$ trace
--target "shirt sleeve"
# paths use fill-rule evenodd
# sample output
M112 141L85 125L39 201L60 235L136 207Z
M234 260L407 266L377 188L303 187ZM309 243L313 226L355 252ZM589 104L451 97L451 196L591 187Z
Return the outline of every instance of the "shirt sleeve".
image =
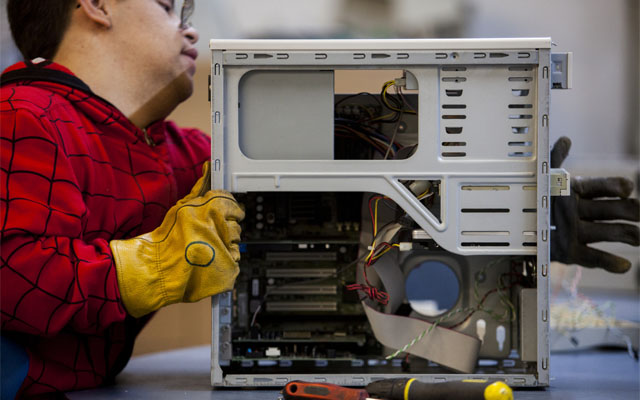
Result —
M2 329L46 336L54 335L67 326L78 332L87 333L101 332L112 323L126 319L126 312L120 298L113 258L107 240L83 241L83 230L88 212L81 190L63 146L56 139L56 127L44 118L39 118L28 110L20 109L8 111L3 109L0 121L0 180L1 266L0 273Z
M181 198L188 194L195 183L202 174L203 164L211 159L211 138L206 134L198 129L188 128L179 128L172 120L165 123L169 146L170 158L178 189L178 198Z

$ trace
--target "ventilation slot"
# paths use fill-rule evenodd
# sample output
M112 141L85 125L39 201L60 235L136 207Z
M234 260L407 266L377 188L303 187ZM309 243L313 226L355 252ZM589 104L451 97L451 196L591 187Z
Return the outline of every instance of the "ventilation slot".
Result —
M442 80L444 82L457 82L455 83L462 82L466 82L467 78L465 77L443 77Z
M467 236L507 236L511 233L508 231L462 231L461 234Z
M511 114L513 115L509 115L509 119L532 119L532 115L528 114Z
M325 53L315 53L315 59L318 60L323 60L328 58L328 55Z
M461 187L462 190L469 190L490 191L501 190L506 191L510 190L510 186L504 185L494 185L490 186L484 185L466 185Z
M530 109L532 108L532 104L509 104L508 108L511 109Z
M518 54L518 58L522 59L526 59L531 57L531 54L528 52L519 52Z
M512 152L508 153L509 158L510 157L517 157L521 158L526 157L530 157L532 156L532 152Z
M466 105L464 104L445 104L441 106L444 109L466 109Z
M277 59L289 59L289 54L287 53L278 53L276 56Z
M526 241L522 243L523 247L535 247L537 246L536 239L536 235L537 237L536 231L523 231L522 233L525 238Z
M510 77L509 76L508 81L513 82L531 82L533 78L529 77Z
M526 191L531 190L535 191L536 189L537 191L537 187L534 185L526 185L522 186L522 189Z
M508 242L463 242L462 241L461 246L466 247L506 247L510 246Z
M533 69L529 66L511 66L507 69L510 71L530 71Z
M458 146L466 146L466 142L442 142L442 146L450 146L454 147Z
M511 368L515 367L516 364L516 360L512 359L503 359L502 362L503 367ZM514 351L513 349L512 351ZM510 356L511 358L511 355Z
M476 59L483 59L487 57L487 53L477 52L472 56Z
M463 114L455 114L457 109L461 111L467 109L467 104L452 104L450 103L441 105L442 110L445 110L441 116L442 120L463 120L467 119L467 115ZM446 76L442 77L442 82L453 83L467 82L467 78L462 76L468 67L452 65L440 67L442 72L447 72L451 75L454 73L463 73L456 76ZM447 97L458 98L463 96L463 89L455 89L456 85L454 88L448 89L445 87L445 94ZM466 157L466 152L456 151L444 151L440 154L444 157L454 158L455 157ZM445 130L447 134L462 134L463 126L445 126ZM466 142L442 142L441 146L449 148L449 150L453 150L453 147L461 147L466 146ZM442 103L447 103L446 100Z
M535 208L523 208L522 211L524 213L536 213L537 211L537 209Z
M508 54L506 53L491 52L490 54L489 52L489 57L492 58L501 58L508 57Z
M467 153L463 152L443 152L442 155L444 157L465 157Z
M530 141L511 141L513 142L508 142L508 145L511 146L519 146L528 147L532 145L532 142Z
M515 134L525 134L529 132L529 128L527 127L518 126L516 127L512 127L512 132Z
M460 210L463 213L509 213L511 209L507 208L464 208Z
M512 89L512 95L518 97L525 97L529 95L529 89Z
M466 71L467 69L466 67L452 66L443 66L442 69L442 71Z
M398 53L397 55L397 59L409 59L409 57L410 57L408 53Z
M374 53L370 56L374 59L380 59L392 57L388 54L384 53Z
M272 54L264 53L255 53L254 55L253 53L253 58L256 59L264 59L273 58L273 56Z

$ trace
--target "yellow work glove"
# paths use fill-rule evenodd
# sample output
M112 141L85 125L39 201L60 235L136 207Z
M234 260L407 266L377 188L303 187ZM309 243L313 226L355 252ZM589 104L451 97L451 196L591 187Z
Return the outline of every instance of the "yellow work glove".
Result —
M112 240L110 244L114 257L121 297L129 315L139 317L170 304L181 302L194 302L206 297L231 289L238 273L240 230L239 222L244 218L244 213L230 193L223 191L207 191L201 196L203 186L207 188L210 175L205 171L204 176L196 183L191 192L168 211L160 227L149 233L126 240Z

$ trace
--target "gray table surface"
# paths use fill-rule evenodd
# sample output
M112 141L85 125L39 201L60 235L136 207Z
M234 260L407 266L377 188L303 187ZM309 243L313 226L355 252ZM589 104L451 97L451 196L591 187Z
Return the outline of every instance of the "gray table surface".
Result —
M97 389L68 393L67 397L72 400L91 399L181 399L274 400L278 398L280 392L273 390L212 390L210 384L209 366L210 362L210 347L203 346L136 357L132 359L126 368L118 377L115 385ZM517 390L514 396L516 400L535 399L578 399L582 400L595 399L640 399L639 363L622 350L591 350L581 352L552 354L550 363L552 380L550 387L545 390L537 389Z
M114 385L97 389L67 393L67 397L72 400L93 399L207 399L240 400L276 399L280 396L278 390L212 390L210 383L210 346L201 346L134 357L118 377ZM514 396L516 400L537 399L587 400L622 399L640 400L640 364L623 349L591 349L572 352L552 353L550 363L551 383L548 389L517 389ZM600 301L613 300L616 304L618 317L638 322L639 316L639 304L637 295L620 297L616 295L609 294L595 298Z

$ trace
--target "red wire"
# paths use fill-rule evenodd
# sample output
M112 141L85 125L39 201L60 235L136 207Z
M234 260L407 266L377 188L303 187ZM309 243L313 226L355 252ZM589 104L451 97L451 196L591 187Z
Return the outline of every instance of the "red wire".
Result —
M370 259L367 262L366 266L368 267L374 264L377 260L378 259L375 259L377 251L381 250L380 247L382 246L386 248L391 248L394 246L387 242L383 242L378 245L377 245L372 254Z
M365 285L357 284L351 284L347 285L347 289L351 291L355 290L359 290L364 292L369 298L378 302L384 305L388 304L389 297L387 293L378 289L374 287Z

